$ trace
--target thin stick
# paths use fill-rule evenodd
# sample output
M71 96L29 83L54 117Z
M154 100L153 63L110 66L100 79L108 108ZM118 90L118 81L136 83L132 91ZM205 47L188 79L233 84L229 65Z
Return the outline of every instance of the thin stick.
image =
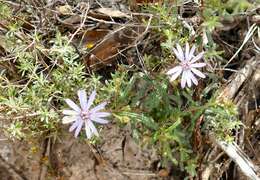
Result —
M83 21L82 22L80 25L80 26L73 34L69 40L68 43L69 45L71 42L74 38L77 33L83 28L85 23L88 16L88 11L90 6L88 4L88 8L86 10Z

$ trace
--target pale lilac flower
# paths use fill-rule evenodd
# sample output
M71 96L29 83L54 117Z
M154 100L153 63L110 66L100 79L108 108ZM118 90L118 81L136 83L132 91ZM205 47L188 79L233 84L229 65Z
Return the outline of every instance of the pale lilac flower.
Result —
M199 76L197 77L205 78L206 76L200 71L195 68L200 68L206 66L206 64L204 63L194 63L196 62L203 57L204 53L204 52L199 53L198 55L194 56L195 48L195 46L194 46L190 49L189 45L190 44L186 43L185 52L184 52L179 44L176 45L177 49L173 48L173 51L180 62L179 65L171 69L166 74L171 76L170 81L174 81L178 76L182 74L181 83L181 87L184 88L187 82L188 87L191 87L192 83L196 85L198 85L198 81L196 77L194 75Z
M93 122L101 124L106 124L109 122L106 120L102 118L104 118L111 115L111 113L105 112L101 112L99 111L104 109L107 103L105 102L102 103L91 109L90 108L94 101L96 95L96 91L94 90L91 94L88 100L87 99L86 92L83 90L79 90L77 93L79 98L80 104L80 106L76 105L73 101L69 99L65 99L66 103L73 109L71 110L63 110L63 114L65 115L62 120L62 123L65 124L73 122L73 123L69 130L71 132L75 130L75 137L77 137L82 129L83 125L85 125L85 132L88 139L90 139L91 138L93 134L97 136L99 136L97 129L95 127Z

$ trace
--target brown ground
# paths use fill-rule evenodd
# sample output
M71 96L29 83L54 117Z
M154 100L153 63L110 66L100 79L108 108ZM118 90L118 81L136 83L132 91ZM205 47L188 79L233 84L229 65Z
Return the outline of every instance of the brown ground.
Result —
M105 180L109 179L122 180L136 180L161 179L157 174L153 172L153 164L157 162L158 158L154 150L147 147L140 148L130 136L130 132L128 127L119 130L118 126L114 124L110 124L106 128L102 129L101 134L102 139L98 146L95 147L89 144L82 138L75 139L72 134L65 131L61 139L51 140L47 140L39 142L32 142L28 144L24 143L21 141L3 140L0 144L0 174L1 180L43 180L47 179L72 180ZM2 132L1 137L5 138Z

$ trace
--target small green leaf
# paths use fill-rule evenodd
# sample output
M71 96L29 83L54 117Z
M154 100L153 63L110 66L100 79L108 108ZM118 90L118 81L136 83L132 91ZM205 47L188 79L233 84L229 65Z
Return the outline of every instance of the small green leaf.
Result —
M121 112L116 115L123 116L128 116L132 121L136 121L141 123L147 127L154 130L158 129L158 126L157 125L151 117L146 116L142 113L138 114L139 113L127 112Z

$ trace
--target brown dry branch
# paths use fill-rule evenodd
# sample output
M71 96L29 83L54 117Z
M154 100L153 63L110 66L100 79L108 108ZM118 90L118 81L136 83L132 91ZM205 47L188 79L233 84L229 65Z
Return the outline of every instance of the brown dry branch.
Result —
M227 100L233 100L239 92L243 87L248 87L248 84L252 83L251 81L259 82L260 77L259 75L257 80L252 78L257 71L257 67L259 67L259 58L255 57L248 61L247 61L246 65L241 69L232 77L230 82L219 95L218 100L220 102ZM254 180L258 180L259 178L257 174L258 168L250 159L244 151L238 146L236 142L230 143L217 139L214 135L211 135L211 141L216 145L222 149L236 164L240 169L243 174L249 178ZM209 179L212 174L214 174L214 170L217 165L215 161L215 163L209 165L203 170L202 175L202 179ZM212 151L212 153L206 158L209 163L213 158L217 157L220 152L218 151Z
M68 42L68 44L70 44L76 35L83 27L87 19L89 7L88 5L86 11L85 9L84 17L82 23L80 23L80 27L75 31L71 37Z

